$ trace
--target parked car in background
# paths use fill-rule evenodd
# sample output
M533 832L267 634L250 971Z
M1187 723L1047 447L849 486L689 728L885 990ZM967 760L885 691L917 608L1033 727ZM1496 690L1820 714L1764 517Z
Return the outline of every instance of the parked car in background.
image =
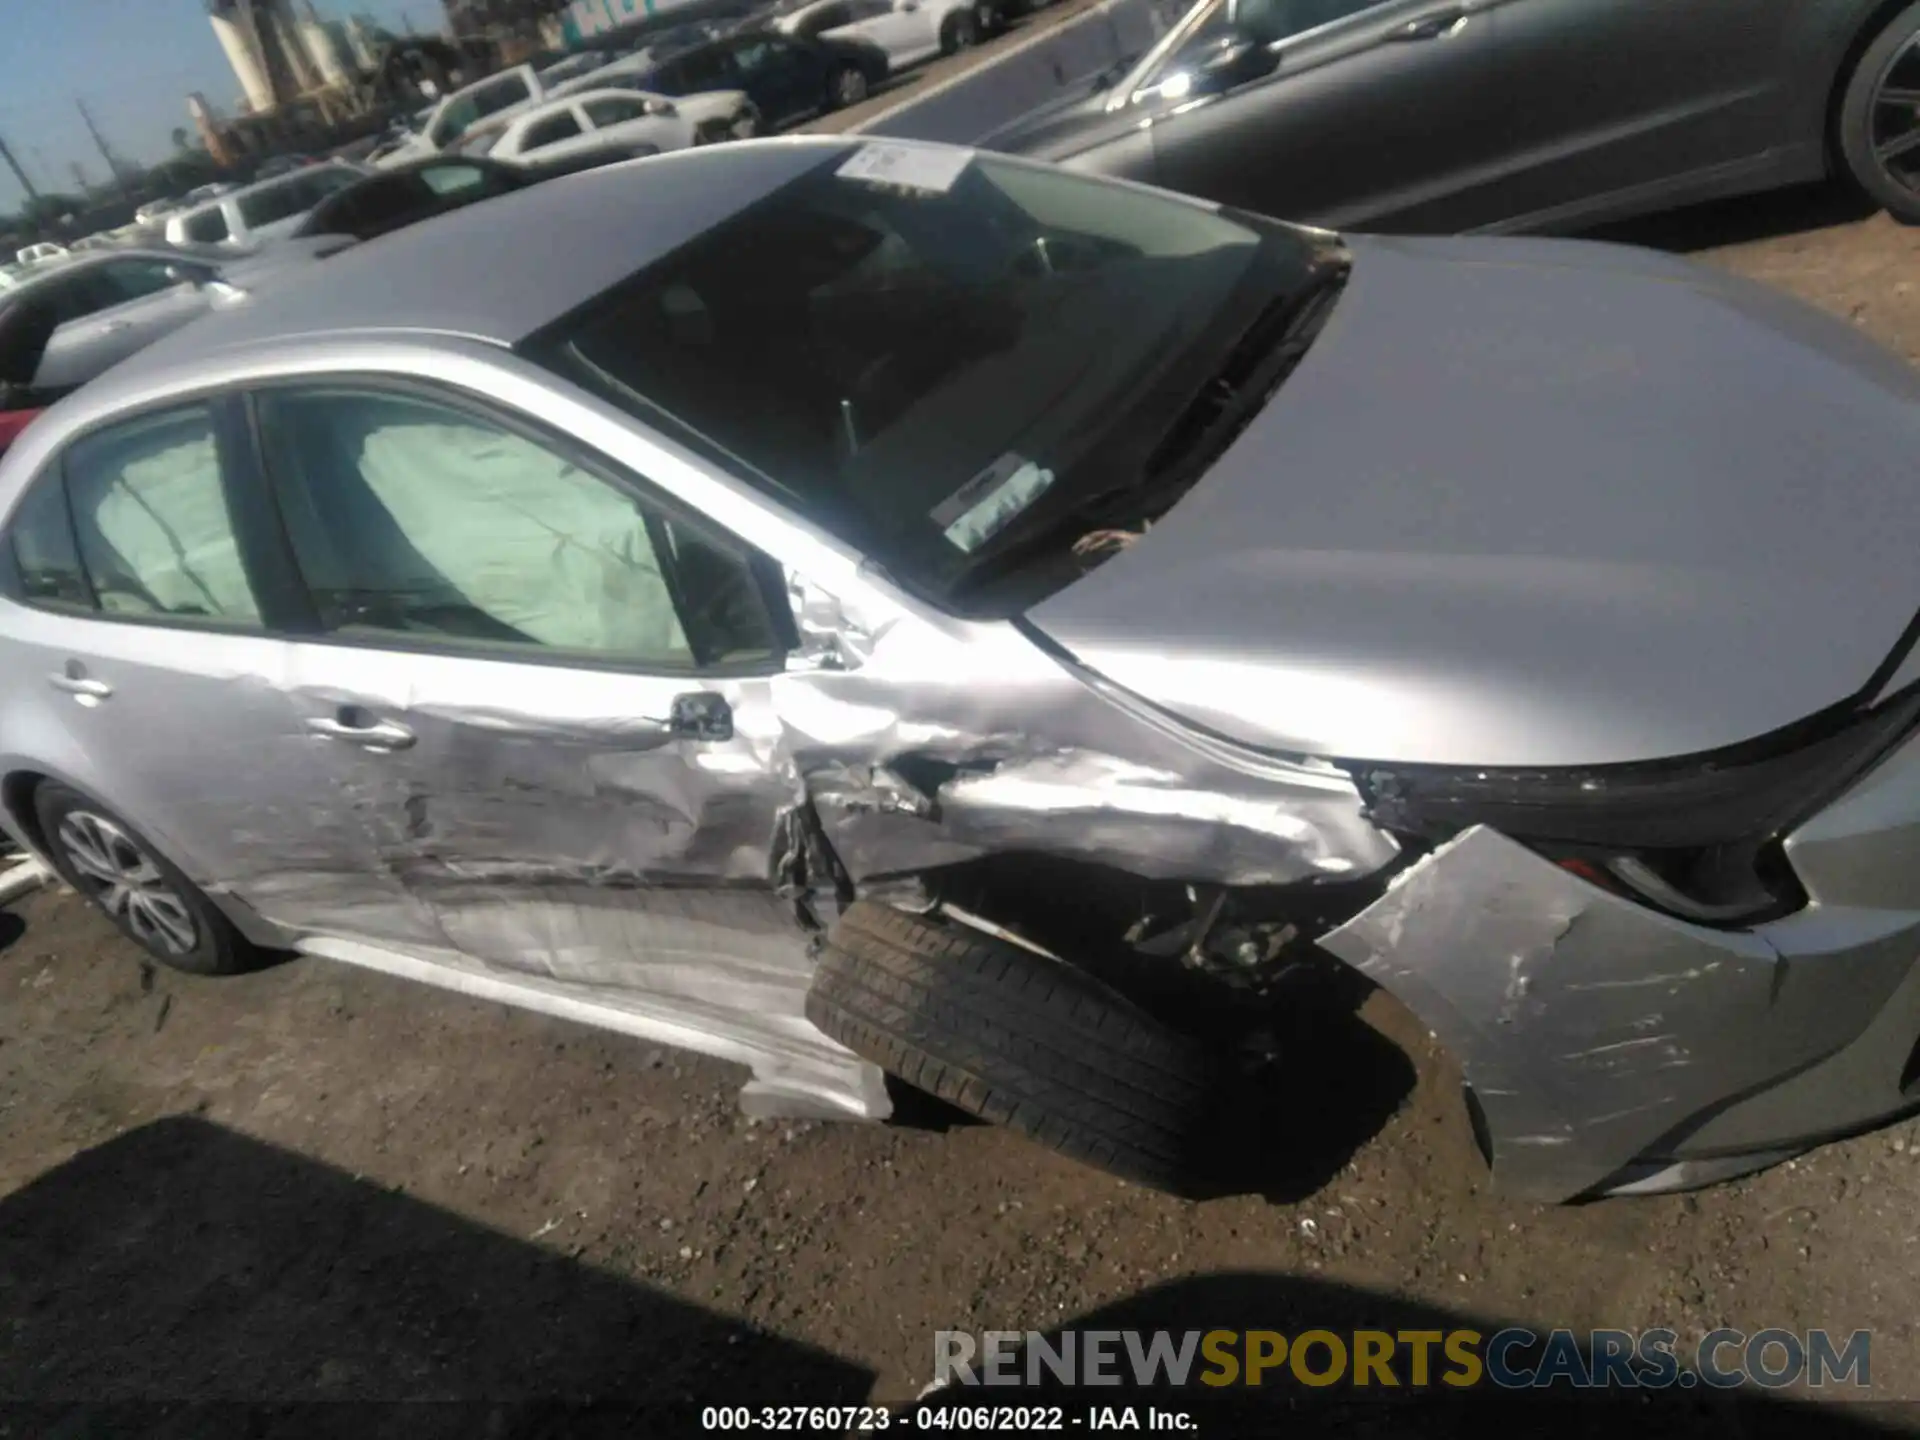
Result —
M366 167L335 161L305 167L291 174L230 191L213 200L167 217L164 238L173 245L218 245L244 250L292 233L306 214L325 197L349 186L367 172Z
M152 226L170 214L183 208L184 201L174 198L161 198L141 204L134 213L134 221L138 226Z
M364 241L420 222L433 216L517 190L555 172L535 173L479 156L446 153L375 172L327 198L305 217L295 237L347 236Z
M1181 1184L1206 1126L1229 1138L1280 1032L1311 1037L1378 984L1453 1052L1498 1183L1542 1200L1705 1184L1910 1110L1920 999L1920 588L1919 379L1853 328L1743 279L1636 249L1530 240L1349 237L999 155L837 136L704 147L503 197L364 247L167 340L36 420L0 464L0 823L161 963L231 973L285 947L708 1052L752 1068L742 1099L760 1114L886 1116L888 1073L1070 1154L1155 1183ZM1315 1043L1315 1073L1341 1084L1343 1056Z
M16 263L25 267L42 265L48 262L67 258L71 252L67 246L54 242L35 242L19 249L16 254Z
M290 154L269 157L254 172L254 181L262 181L293 173L320 162L314 157L301 154Z
M4 386L0 384L0 455L4 453L13 442L42 411L43 407L7 408Z
M1041 109L958 139L1318 224L1400 231L1564 231L1655 209L1846 173L1898 218L1920 222L1920 6L1872 0L1692 0L1679 4L1621 0L1199 0L1146 55L1071 89Z
M510 117L546 99L547 89L533 64L519 64L455 90L435 105L420 129L392 149L378 153L373 163L381 168L402 164L452 148L471 128L489 119Z
M507 121L471 130L460 146L461 154L480 155L512 164L539 167L556 162L608 162L666 152L717 139L751 137L757 128L759 117L743 92L715 92L684 97L678 101L622 89L588 91L537 105Z
M601 88L627 88L676 99L709 92L744 91L766 130L781 129L821 113L858 103L886 78L890 68L885 52L868 42L853 40L806 40L765 29L743 31L690 48L661 63L632 68L625 65L585 78Z
M772 27L781 33L811 39L846 39L871 43L886 53L892 72L905 69L935 56L968 48L1000 27L996 0L814 0L775 19Z
M43 394L58 394L91 380L106 369L221 304L235 303L293 270L339 252L352 243L350 239L330 237L303 241L287 240L255 256L231 256L204 249L125 248L77 257L0 293L0 327L11 313L33 311L50 319L52 326L45 343L36 347L33 372L0 374L0 381ZM10 363L22 364L25 351L16 349Z

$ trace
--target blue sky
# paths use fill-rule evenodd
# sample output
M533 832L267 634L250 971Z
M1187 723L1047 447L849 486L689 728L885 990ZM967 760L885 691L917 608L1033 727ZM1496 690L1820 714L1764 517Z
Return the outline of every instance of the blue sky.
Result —
M213 34L202 0L0 0L0 133L38 187L72 189L71 163L78 160L96 183L105 177L105 166L89 137L74 101L83 100L117 154L149 162L169 153L173 128L190 125L184 96L198 89L219 109L231 114L240 88ZM315 0L323 19L362 13L398 32L404 16L418 29L438 29L444 18L440 0ZM11 173L0 165L0 213L13 211L23 197Z

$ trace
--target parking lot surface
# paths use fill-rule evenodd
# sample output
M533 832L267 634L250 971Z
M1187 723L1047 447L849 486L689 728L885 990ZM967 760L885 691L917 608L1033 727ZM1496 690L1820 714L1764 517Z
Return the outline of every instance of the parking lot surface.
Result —
M1369 999L1352 1031L1301 1045L1271 1103L1246 1106L1243 1146L1263 1161L1248 1193L1192 1202L1124 1185L1001 1132L929 1110L901 1127L748 1122L734 1111L734 1068L318 961L295 961L238 980L202 981L154 970L72 895L42 891L0 921L0 1394L38 1398L629 1395L676 1403L901 1401L930 1380L935 1330L1045 1329L1104 1315L1118 1325L1333 1326L1436 1314L1539 1326L1871 1330L1874 1398L1920 1400L1920 1126L1909 1123L1831 1145L1763 1175L1695 1194L1547 1209L1502 1199L1478 1162L1445 1060L1384 996ZM1642 224L1610 236L1681 249L1810 299L1920 361L1920 237L1825 191L1766 198Z

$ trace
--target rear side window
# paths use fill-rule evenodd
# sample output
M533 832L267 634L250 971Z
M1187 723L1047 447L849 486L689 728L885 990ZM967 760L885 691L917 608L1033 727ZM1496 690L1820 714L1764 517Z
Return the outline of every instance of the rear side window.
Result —
M231 236L222 206L214 206L187 218L183 228L187 238L197 243L214 244L227 240Z
M110 615L224 624L258 625L260 615L227 506L211 413L201 406L145 417L83 439L67 453L64 468L80 561L102 611Z
M124 303L169 290L179 283L169 272L170 268L166 263L154 260L122 260L103 265L99 272L100 282L110 303Z
M309 176L297 176L243 196L237 202L244 224L251 230L293 217L313 208L324 195L321 189Z
M93 610L93 598L82 570L62 488L56 474L37 483L18 507L9 532L9 542L22 587L22 597L31 603L52 608Z
M530 124L523 134L519 148L523 151L531 150L576 137L582 133L580 124L570 110L564 110Z
M594 125L603 128L645 118L647 114L645 101L638 98L608 96L585 102L583 108Z

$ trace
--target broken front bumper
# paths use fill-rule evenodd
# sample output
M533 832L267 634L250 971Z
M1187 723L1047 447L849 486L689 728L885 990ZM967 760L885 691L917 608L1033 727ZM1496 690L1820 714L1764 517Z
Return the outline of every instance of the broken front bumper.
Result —
M1507 1191L1554 1201L1591 1193L1682 1188L1738 1174L1899 1112L1920 1100L1912 1069L1920 1012L1920 742L1916 737L1792 834L1785 848L1811 903L1795 915L1746 931L1718 931L1673 919L1601 890L1486 827L1470 829L1406 871L1380 900L1321 941L1407 1004L1458 1059L1475 1101L1496 1178Z

